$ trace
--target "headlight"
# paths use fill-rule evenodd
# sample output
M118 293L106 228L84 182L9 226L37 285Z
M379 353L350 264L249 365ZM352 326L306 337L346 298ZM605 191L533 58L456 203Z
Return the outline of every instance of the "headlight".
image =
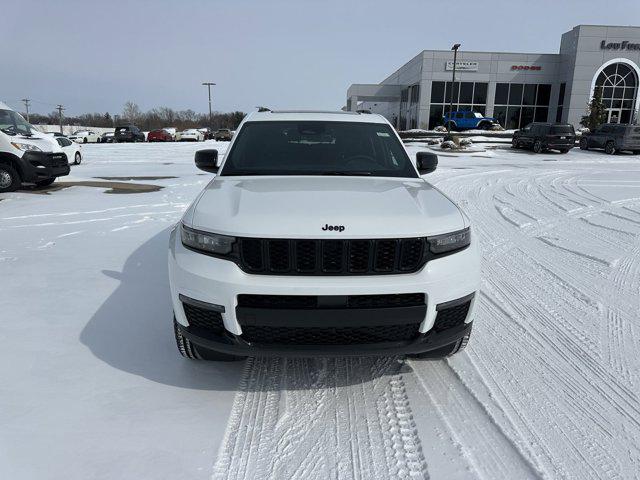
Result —
M229 254L232 250L233 243L236 241L235 237L221 235L205 232L197 231L181 225L181 237L183 245L207 253L212 253L222 255Z
M42 151L40 148L34 145L21 143L11 142L12 145L16 148L23 151Z
M440 254L464 248L470 244L470 228L465 228L465 229L450 233L436 236L432 236L427 238L430 247L430 251L435 254Z

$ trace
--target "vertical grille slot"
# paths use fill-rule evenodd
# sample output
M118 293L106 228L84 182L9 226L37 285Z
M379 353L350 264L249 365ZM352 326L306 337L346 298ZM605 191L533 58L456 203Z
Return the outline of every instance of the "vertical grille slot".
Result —
M262 241L258 239L250 239L246 238L241 241L241 260L248 270L256 272L261 271L264 269L262 246Z
M344 245L342 240L324 240L322 243L322 271L326 273L338 273L342 272L343 266L343 255Z
M268 252L269 270L278 273L288 272L290 268L290 255L289 240L268 240L267 244Z
M317 262L316 241L310 240L300 240L295 242L295 254L297 271L301 273L314 273L317 269Z
M418 238L414 239L403 239L401 242L400 265L400 269L404 271L410 271L415 269L420 263L424 249L424 243L422 239Z
M395 240L377 240L376 245L374 267L377 272L388 272L393 271L396 263L397 241Z
M349 272L356 273L364 273L368 271L370 267L371 242L368 240L354 240L350 242L349 251Z

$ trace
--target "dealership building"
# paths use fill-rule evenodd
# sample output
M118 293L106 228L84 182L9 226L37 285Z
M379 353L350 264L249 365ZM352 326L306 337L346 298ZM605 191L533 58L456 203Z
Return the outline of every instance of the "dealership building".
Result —
M424 50L389 76L379 84L352 84L347 91L347 110L366 110L383 115L400 130L416 128L431 129L443 123L443 114L448 111L452 96L453 109L477 112L497 120L507 129L519 128L533 121L566 122L578 126L595 89L601 87L603 102L607 110L607 120L614 123L637 123L640 100L638 89L640 77L640 27L580 25L562 35L558 54L486 52L459 50L456 65L456 81L452 89L453 51Z

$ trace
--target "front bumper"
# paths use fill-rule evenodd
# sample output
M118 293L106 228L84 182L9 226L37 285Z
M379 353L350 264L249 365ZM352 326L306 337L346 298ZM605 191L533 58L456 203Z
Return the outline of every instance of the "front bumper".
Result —
M188 327L178 324L179 331L193 343L204 348L231 355L242 356L279 356L302 357L325 356L377 356L421 354L428 352L434 352L434 357L439 357L437 351L461 339L471 331L473 322L468 322L440 333L434 331L421 335L417 340L407 341L384 342L371 344L330 345L267 345L249 342L245 340L240 336L226 332L222 335L216 335L210 332L194 327Z
M55 177L64 176L70 174L70 168L66 154L59 152L54 153L29 151L24 153L20 160L20 165L23 182L33 183Z
M178 229L174 229L170 235L169 272L172 300L176 320L183 334L196 344L213 350L240 355L313 354L367 355L419 353L433 350L456 341L467 333L471 323L480 280L480 258L476 241L460 252L430 261L418 272L409 274L354 276L297 276L253 275L245 273L234 262L201 254L185 248L182 244ZM424 292L425 302L420 312L387 309L385 313L399 315L417 322L419 338L408 341L369 344L301 346L289 345L261 345L243 338L242 325L247 325L247 312L238 307L238 295L326 296L406 294ZM184 297L219 307L224 327L224 335L212 335L189 325L183 304ZM437 306L466 297L470 297L470 305L463 325L443 332L431 331L437 316ZM312 309L279 316L289 324L298 323L303 325L326 324L336 320L342 325L355 315L354 311L337 313L334 318L322 315ZM359 318L374 325L384 317L378 310Z

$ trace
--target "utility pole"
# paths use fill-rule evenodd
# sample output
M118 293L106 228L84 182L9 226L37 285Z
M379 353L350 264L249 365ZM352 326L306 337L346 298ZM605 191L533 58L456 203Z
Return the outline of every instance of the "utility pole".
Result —
M29 111L30 99L26 98L21 99L21 101L25 104L26 114L26 119L29 124L30 122L29 115Z
M59 104L56 107L57 111L58 109L59 119L60 133L63 134L63 117L62 113L65 109L63 105Z
M203 82L202 84L203 86L207 86L208 90L209 113L209 127L211 131L213 129L212 120L212 113L211 92L211 86L215 86L216 84L217 83L209 82Z
M455 85L455 77L457 62L457 52L461 44L454 44L452 48L450 49L454 51L453 71L452 76L452 84L450 92L449 119L447 123L447 133L448 141L451 137L451 128L453 105L453 93Z

